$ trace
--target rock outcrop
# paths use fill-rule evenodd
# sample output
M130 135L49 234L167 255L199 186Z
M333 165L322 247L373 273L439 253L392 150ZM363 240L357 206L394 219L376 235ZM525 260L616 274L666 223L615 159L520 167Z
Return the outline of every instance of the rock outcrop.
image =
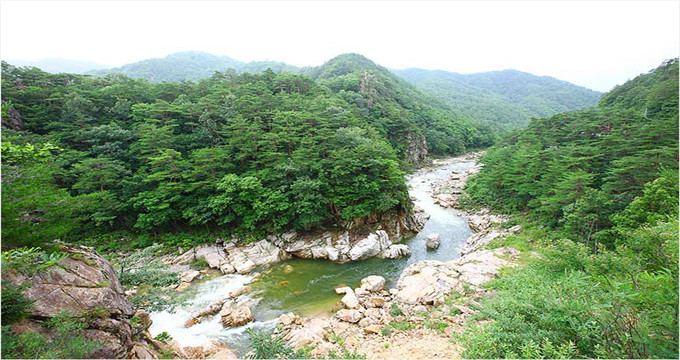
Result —
M402 273L397 284L396 301L402 303L412 305L438 305L442 303L447 295L453 291L462 292L465 284L471 288L475 288L497 276L499 269L504 266L513 266L514 264L499 257L504 254L507 248L501 248L494 251L486 250L477 251L452 261L446 262L431 260L420 261L409 266Z
M202 245L184 252L178 256L166 256L161 260L169 265L171 270L180 273L183 283L178 290L187 286L183 284L200 277L188 265L199 259L204 259L210 268L217 269L226 274L234 273L245 274L249 273L257 267L289 259L293 256L308 259L321 259L341 263L364 260L373 257L379 257L387 259L394 259L411 255L411 250L405 245L392 243L399 241L405 236L414 235L423 228L427 218L421 209L416 208L413 213L392 211L369 218L357 219L348 225L349 230L338 232L317 232L301 233L291 232L276 236L270 236L265 239L249 244L239 245L240 240L219 241L215 244Z
M60 251L67 255L54 265L30 275L23 274L13 270L2 272L3 280L15 284L32 284L24 293L34 303L24 324L32 324L23 328L50 332L39 325L44 321L63 313L88 319L84 333L86 337L100 343L100 348L90 355L94 358L158 358L164 344L154 340L148 332L151 321L148 315L142 311L136 311L135 307L127 298L110 263L90 247L70 245L59 243ZM130 320L134 316L137 320L134 326Z

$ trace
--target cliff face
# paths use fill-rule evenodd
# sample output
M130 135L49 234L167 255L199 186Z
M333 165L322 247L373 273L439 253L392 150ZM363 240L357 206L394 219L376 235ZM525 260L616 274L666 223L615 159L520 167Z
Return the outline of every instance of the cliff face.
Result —
M3 271L3 280L15 284L31 284L24 294L33 302L28 318L12 326L13 331L19 334L26 331L50 332L40 324L64 312L71 316L88 319L84 333L87 338L101 343L99 349L89 355L95 358L159 358L159 349L165 346L161 343L154 341L148 331L151 322L147 314L141 311L136 311L135 307L126 297L122 287L110 263L91 248L63 244L60 249L67 255L54 265L30 275L26 275L16 271ZM139 320L133 325L130 320L134 315Z
M428 152L426 138L420 134L414 133L407 133L406 142L407 144L406 161L416 167L423 165L426 161Z

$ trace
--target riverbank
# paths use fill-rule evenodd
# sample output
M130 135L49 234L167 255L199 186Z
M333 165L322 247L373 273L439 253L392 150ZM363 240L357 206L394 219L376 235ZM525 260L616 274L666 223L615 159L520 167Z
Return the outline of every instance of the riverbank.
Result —
M476 164L465 171L452 171L449 176L434 184L428 192L441 208L450 208L466 216L469 226L476 231L460 248L462 257L448 261L427 260L414 263L402 271L395 288L389 289L375 289L367 285L372 277L363 279L360 287L336 289L343 296L340 300L344 308L329 318L301 318L294 314L284 314L278 319L279 327L275 333L293 347L313 347L312 355L319 356L346 351L365 355L370 359L411 358L459 358L460 346L453 341L471 319L479 300L488 295L482 285L496 277L501 267L516 266L519 251L510 247L503 247L490 250L484 248L495 239L504 238L522 229L518 225L504 229L502 225L508 219L504 216L492 215L488 209L466 212L456 208L467 178L480 170ZM455 158L443 161L439 166L462 160ZM466 156L464 160L477 159L477 156Z
M165 263L166 268L179 274L182 282L170 294L170 298L182 298L185 302L171 311L151 312L153 324L150 330L153 336L166 332L178 341L174 342L179 351L185 348L194 349L214 340L227 345L241 355L250 351L248 329L271 332L281 323L283 315L302 319L289 324L288 330L296 334L293 338L304 338L310 323L325 336L313 336L315 341L305 344L323 350L345 348L347 342L338 338L357 339L361 346L380 343L384 353L390 347L383 340L401 336L404 329L415 331L414 336L432 340L436 334L440 342L453 334L455 326L444 326L463 323L469 311L457 311L457 303L445 304L450 294L475 290L465 296L475 298L480 291L479 284L494 277L501 266L511 266L514 250L501 249L494 252L477 252L486 244L499 236L503 237L517 229L502 230L499 225L506 218L492 215L483 209L472 215L458 208L458 197L462 194L466 179L478 171L480 166L476 162L481 152L434 162L406 177L419 220L417 236L409 238L394 237L395 232L380 227L350 242L345 254L369 253L350 262L329 258L329 249L338 247L337 236L326 235L313 239L288 234L242 246L223 241L183 251L181 255L166 255L156 259ZM370 275L376 275L385 279L382 292L369 296L357 285ZM343 297L356 297L350 308L338 296L333 289L348 288ZM357 352L374 353L380 349L374 348L357 348ZM395 248L399 249L395 260L384 254ZM197 261L212 270L192 269ZM404 222L396 221L389 228L401 229ZM448 315L443 323L441 316L442 311ZM451 351L441 351L445 355L451 355ZM301 346L294 341L290 345Z

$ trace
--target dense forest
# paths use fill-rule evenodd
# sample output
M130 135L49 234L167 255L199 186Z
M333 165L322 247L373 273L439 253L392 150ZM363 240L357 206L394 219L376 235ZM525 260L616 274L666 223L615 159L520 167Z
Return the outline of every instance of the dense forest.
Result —
M502 131L525 126L532 117L543 117L596 105L600 93L549 77L541 77L514 70L495 71L471 74L461 74L442 71L432 71L413 68L404 70L390 70L395 74L436 98L458 114L458 118L465 117L484 122ZM194 51L175 53L159 59L149 59L125 65L118 68L95 70L87 73L102 77L108 74L120 74L134 78L140 78L155 82L169 82L192 81L208 78L216 71L222 72L232 69L238 73L259 73L269 68L278 73L291 73L309 76L316 79L329 71L329 64L318 67L308 67L300 68L280 62L266 61L243 62L224 56L215 56L207 53ZM345 75L351 68L361 64L363 68L353 69L361 71L369 68L380 73L383 78L393 78L385 69L358 55L346 54L332 62L344 62L343 57L347 58L348 64L336 67L334 77ZM342 81L348 86L347 79L336 79L336 89ZM404 86L404 81L393 79L400 86Z
M489 146L496 137L491 129L459 115L360 55L348 54L332 59L310 76L266 71L256 74L227 71L196 82L158 83L116 75L101 77L46 73L34 68L18 68L4 62L2 66L3 136L3 198L2 213L4 247L36 244L53 239L82 240L118 245L108 240L137 234L140 247L162 235L165 241L204 241L217 232L247 234L252 237L294 229L299 230L336 226L376 213L410 208L403 172L423 160L427 152L444 155Z
M558 347L566 351L566 357L605 358L678 358L678 59L666 62L656 69L615 88L603 96L597 107L531 121L526 129L518 130L490 149L482 161L485 165L479 175L471 179L467 188L471 203L484 204L514 215L528 227L523 236L512 240L515 244L541 253L526 267L513 272L491 285L498 293L486 301L482 309L483 316L493 321L486 326L468 330L465 357L476 358L550 357Z
M433 71L414 68L403 70L396 70L395 73L427 92L437 97L453 108L479 120L495 124L506 130L525 126L531 118L545 117L568 111L589 107L597 104L600 93L549 77L541 77L514 70L509 70L469 74L461 74L442 71Z

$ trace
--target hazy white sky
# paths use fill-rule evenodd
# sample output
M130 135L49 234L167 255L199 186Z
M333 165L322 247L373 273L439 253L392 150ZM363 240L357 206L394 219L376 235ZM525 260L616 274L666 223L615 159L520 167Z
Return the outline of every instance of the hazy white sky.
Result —
M0 50L2 59L33 60L54 57L91 61L117 66L147 58L160 57L177 51L198 50L242 60L276 60L299 66L318 65L340 53L357 52L386 67L397 68L417 67L466 73L514 68L540 75L549 75L597 90L604 91L660 64L663 60L678 56L680 51L680 3L676 1L610 1L442 2L357 2L263 2L96 1L3 1L0 6Z

